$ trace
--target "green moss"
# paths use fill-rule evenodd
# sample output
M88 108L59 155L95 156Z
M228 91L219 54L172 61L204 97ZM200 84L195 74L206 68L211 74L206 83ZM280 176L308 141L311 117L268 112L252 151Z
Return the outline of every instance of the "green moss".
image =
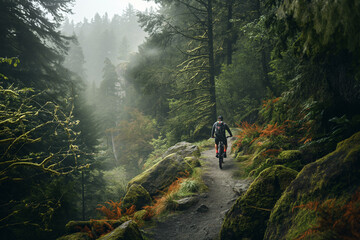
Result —
M123 209L129 208L133 205L135 205L136 209L138 210L142 209L143 206L150 205L152 200L149 193L142 186L137 184L133 184L129 189L124 197L122 205Z
M284 160L284 162L288 162L290 161L297 160L301 159L301 155L302 155L301 151L297 150L284 150L286 151L282 151L279 155L278 158L282 160Z
M304 209L296 209L297 213L297 214L294 220L294 227L290 229L286 236L286 239L295 239L302 235L304 232L316 224L316 215L314 212Z
M221 239L241 239L248 238L256 240L257 239L262 239L266 228L266 222L269 217L270 213L278 198L280 198L281 194L296 176L298 172L280 165L276 165L262 171L250 186L246 193L236 201L234 205L226 215L221 231Z
M184 160L188 165L189 163L190 168L200 167L201 165L201 164L198 158L193 156L191 157L185 157Z
M313 201L323 202L329 199L340 199L344 201L349 200L352 195L360 185L360 133L357 133L348 139L338 144L336 150L313 163L309 164L303 168L296 178L289 186L275 206L271 214L265 236L266 239L292 239L297 237L302 233L311 227L315 220L313 212L299 209L294 210L291 208Z
M190 164L185 161L181 156L176 153L168 155L162 160L158 163L144 172L129 181L128 186L128 190L131 185L136 184L142 185L149 193L152 196L154 196L167 187L179 177L183 172L187 171L191 172L192 170Z

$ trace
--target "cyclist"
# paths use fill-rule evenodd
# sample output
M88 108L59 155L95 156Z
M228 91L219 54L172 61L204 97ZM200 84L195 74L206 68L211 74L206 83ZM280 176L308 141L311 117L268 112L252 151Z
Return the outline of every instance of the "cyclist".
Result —
M216 157L219 157L218 149L218 145L221 139L221 142L222 140L225 146L224 149L224 158L226 158L227 143L226 132L227 130L230 135L231 138L232 136L232 134L228 126L224 121L223 123L223 117L220 115L217 120L213 125L211 133L211 137L214 138L215 138L215 143ZM215 133L215 137L214 135Z

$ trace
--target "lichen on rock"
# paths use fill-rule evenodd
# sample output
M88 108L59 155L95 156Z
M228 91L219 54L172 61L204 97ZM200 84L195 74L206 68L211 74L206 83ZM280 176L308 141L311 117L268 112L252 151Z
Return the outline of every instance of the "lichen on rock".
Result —
M295 170L279 165L275 165L262 171L250 186L246 193L238 199L228 213L227 213L223 223L220 235L221 239L227 240L232 239L244 239L248 238L253 240L262 239L266 228L266 222L269 218L271 209L273 208L276 202L280 197L282 193L290 183L296 177L297 173Z

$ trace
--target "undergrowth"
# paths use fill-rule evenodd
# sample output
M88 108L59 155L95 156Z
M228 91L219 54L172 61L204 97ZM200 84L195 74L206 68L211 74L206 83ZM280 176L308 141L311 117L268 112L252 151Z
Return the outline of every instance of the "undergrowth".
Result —
M135 211L135 207L133 204L130 208L124 209L121 208L122 202L123 201L115 202L111 200L104 203L104 205L99 203L97 210L103 215L103 219L91 219L88 226L84 226L82 227L78 226L76 227L78 231L87 233L91 239L96 239L104 235L105 235L114 230L113 224L118 220L122 222L129 220L135 220L133 218Z
M301 209L306 209L315 212L317 220L316 225L312 226L294 240L299 240L306 239L312 237L319 237L322 239L332 239L355 240L360 239L360 191L358 190L352 197L349 201L345 203L341 201L337 201L336 199L330 199L325 201L321 203L317 201L310 202L306 204L301 205L293 207L293 211L298 208Z
M275 163L280 153L285 150L294 150L312 141L314 124L305 114L309 110L304 110L298 118L294 117L295 120L287 119L285 114L284 103L281 97L264 101L259 118L262 121L255 123L241 122L238 126L239 132L235 135L236 139L232 147L233 152L249 156L245 163L238 164L245 167L245 173L255 177L264 169L275 164L281 164L286 165L298 171L304 166L301 162Z

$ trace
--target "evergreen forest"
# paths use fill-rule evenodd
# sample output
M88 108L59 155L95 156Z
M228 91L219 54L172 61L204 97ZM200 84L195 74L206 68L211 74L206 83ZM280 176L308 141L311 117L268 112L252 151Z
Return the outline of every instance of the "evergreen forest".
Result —
M155 230L146 230L152 219L166 219L167 215L180 208L179 199L208 191L201 166L209 165L203 152L211 149L215 158L214 141L211 137L212 126L220 114L233 133L227 161L234 160L231 178L253 182L227 213L217 233L217 238L200 239L360 239L360 0L143 0L156 3L157 7L138 12L130 3L125 10L113 16L96 14L90 19L84 18L80 23L67 19L75 0L0 0L0 239L165 239ZM105 236L125 222L137 231L124 238L110 238ZM185 142L200 151L185 157L183 148L175 157L172 146ZM276 178L276 184L264 189L266 176ZM183 167L173 173L168 173L177 163ZM153 176L164 179L169 177L157 186ZM166 160L173 164L160 169ZM133 191L143 197L129 196ZM260 205L272 198L268 205ZM72 233L72 238L61 237ZM243 221L240 216L249 217Z

